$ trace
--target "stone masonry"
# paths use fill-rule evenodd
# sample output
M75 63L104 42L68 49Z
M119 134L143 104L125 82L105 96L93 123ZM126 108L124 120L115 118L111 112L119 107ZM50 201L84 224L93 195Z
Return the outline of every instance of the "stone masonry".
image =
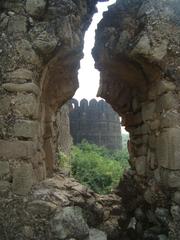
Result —
M66 176L58 177L54 176L57 144L57 133L54 126L59 108L68 100L72 98L78 86L77 78L80 59L82 58L83 40L84 34L90 23L95 10L96 0L0 0L0 206L0 236L2 240L88 240L106 240L106 234L90 228L95 226L86 224L79 208L68 207L77 204L80 208L90 206L91 210L87 212L86 218L89 222L96 213L97 219L103 211L103 218L111 232L107 239L138 240L180 240L180 234L180 103L180 7L179 0L117 0L115 5L111 6L104 16L97 29L95 46L93 53L96 63L96 67L100 72L101 80L98 94L105 99L119 113L127 130L130 134L130 140L128 144L131 169L125 173L124 177L119 186L118 193L122 198L123 208L116 207L116 200L107 201L108 209L104 207L102 201L96 202L88 191L74 190L74 185L62 180ZM113 221L109 220L109 212L113 213ZM103 224L100 220L98 227L103 228ZM114 222L116 226L116 232L112 226ZM92 212L95 207L99 213ZM72 189L70 196L68 189ZM114 215L118 216L114 221ZM85 197L83 201L81 194Z
M57 145L54 141L56 134L53 127L56 117L57 111L68 99L72 97L78 85L77 77L77 73L79 66L79 62L82 56L83 38L85 31L90 23L92 15L95 10L95 3L98 1L88 1L26 0L7 0L9 1L1 0L0 3L0 108L0 159L1 179L11 186L14 193L20 194L27 193L33 184L52 175L55 164Z
M130 134L130 140L128 144L131 169L124 179L131 179L137 187L136 195L139 191L140 197L132 197L129 191L129 198L126 193L125 205L130 199L128 208L137 222L135 230L140 239L180 239L180 234L179 229L175 229L175 225L179 224L180 217L178 213L180 209L180 202L178 197L180 193L180 93L180 41L180 9L179 1L175 0L170 1L168 0L159 1L153 0L132 0L128 1L118 0L116 4L111 6L108 12L104 14L103 20L99 23L96 35L96 41L93 53L96 63L96 67L101 73L101 82L98 95L106 99L121 116L126 129ZM169 232L158 228L155 222L144 233L142 223L139 224L135 213L139 207L144 211L141 203L145 200L146 205L145 212L149 208L153 217L158 212L157 205L161 208L162 214L165 219L169 214L172 218L163 225L167 228L170 226Z
M78 105L78 101L74 98L71 102L70 121L71 134L73 138L75 144L80 143L84 139L88 141L89 143L93 143L99 146L103 146L109 149L119 150L122 149L121 129L120 120L118 114L114 112L110 105L103 100L98 101L95 99L90 100L89 102L85 99L80 100L80 105Z

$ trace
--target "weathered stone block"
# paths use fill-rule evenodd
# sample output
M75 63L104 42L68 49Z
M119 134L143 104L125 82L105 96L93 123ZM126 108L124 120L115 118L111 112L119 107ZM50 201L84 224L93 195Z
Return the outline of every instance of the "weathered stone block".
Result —
M13 108L14 113L18 116L22 116L29 117L34 119L37 118L38 110L37 98L36 97L33 93L26 93L28 94L18 92L16 95L12 96L13 95L9 96L8 95L0 97L0 115L6 115L11 111L9 110Z
M6 84L2 84L2 87L6 90L10 92L20 92L35 93L33 94L38 95L40 91L37 85L33 83L25 83L21 84L11 83L4 83Z
M162 94L170 91L174 91L176 89L176 85L173 83L169 81L161 81L158 83L157 90L158 95L162 95Z
M33 228L29 226L23 226L23 230L22 231L24 235L27 239L30 238L28 239L32 239L34 235Z
M134 136L146 135L150 133L150 126L149 128L148 124L143 124L142 126L136 127L133 131Z
M1 178L8 174L9 172L9 165L8 161L0 161L0 178Z
M30 82L33 78L33 74L30 70L22 68L20 68L12 72L8 73L7 73L5 77L10 80L14 82L17 82L15 81L20 80L22 82L26 82L26 80L30 80Z
M35 137L35 136L37 133L38 127L38 123L36 121L22 120L17 120L14 126L14 135L18 137L31 138Z
M144 199L145 199L147 203L152 204L156 201L155 195L153 191L149 188L145 191L144 195Z
M15 109L16 114L19 116L32 117L30 118L36 119L37 117L37 112L38 108L37 103L37 99L35 95L31 93L31 94L18 93L16 97L14 97L14 101Z
M159 166L169 169L175 169L173 170L180 169L180 160L179 155L180 157L180 128L171 128L166 131L162 132L157 138L157 143L156 148L157 158Z
M89 234L89 238L88 236L87 240L107 240L107 236L104 232L94 228L90 229Z
M5 14L1 14L0 20L1 18L0 27L0 28L4 30L5 29L6 29L8 24L9 18L10 17Z
M10 183L7 181L5 181L1 180L0 183L0 195L4 196L4 194L8 192L10 189Z
M161 114L160 119L161 123L160 124L161 128L165 128L176 127L180 125L180 115L176 109L173 109Z
M136 151L136 155L139 156L143 156L147 154L147 146L146 145L142 145L142 146L137 147Z
M8 25L8 33L12 34L21 33L25 33L26 31L27 22L26 17L22 16L16 15L11 17L10 17Z
M173 200L176 204L180 205L180 191L177 191L174 193Z
M22 159L20 158L26 159L30 158L34 155L35 151L35 147L33 142L31 141L21 141L15 140L17 141L0 140L0 158L13 159Z
M4 96L0 97L0 115L4 115L8 114L11 101L11 100L10 96Z
M156 99L157 95L157 90L155 86L153 86L148 92L148 99L151 101Z
M22 57L22 61L24 61L24 63L31 64L35 65L40 66L41 64L39 57L36 53L32 46L30 42L24 39L22 39L17 41L16 40L15 46L17 53L18 54L21 59Z
M19 0L14 1L8 0L10 1L3 1L2 6L3 4L3 6L6 10L10 10L10 9L16 12L20 12L18 11L22 10L23 6L23 2Z
M153 48L150 54L152 59L152 60L159 61L160 61L166 56L168 47L168 40L164 39L165 40L160 41L160 43L156 43L156 44Z
M155 102L150 102L152 103L146 103L142 105L142 117L144 122L149 120L153 120L154 119L156 104L155 106Z
M55 35L51 33L49 33L45 31L43 32L41 32L33 42L33 46L35 50L36 50L41 54L45 56L47 56L53 52L58 42Z
M41 200L35 200L33 201L28 203L27 209L29 213L30 212L34 215L43 216L47 216L54 211L57 207L58 206L50 202Z
M161 182L165 187L174 188L180 188L180 171L178 170L172 170L161 168L160 171L160 176Z
M127 46L127 42L130 38L130 33L128 31L124 30L120 35L120 36L116 45L116 52L118 53L122 53L123 51ZM113 29L114 31L116 30L114 29Z
M26 11L32 16L37 18L41 18L44 13L46 5L46 0L27 0L26 3Z
M135 166L137 174L141 176L145 176L146 174L146 159L143 155L142 157L139 157L135 159Z
M133 50L132 49L131 55L135 56L137 54L144 55L142 56L147 57L151 59L151 61L159 61L163 59L167 53L167 51L168 41L166 40L161 41L161 43L160 44L156 43L152 48L149 37L147 35L143 35L138 42Z
M32 164L28 163L20 163L22 164L18 166L14 169L13 170L13 181L12 186L13 192L19 195L26 195L30 190L34 182L34 176L33 171Z
M160 121L157 119L156 119L150 123L150 129L153 130L157 130L160 126Z
M131 53L132 55L141 54L145 56L149 55L150 49L151 51L150 41L149 37L147 35L143 35L139 40L134 48Z
M141 124L142 122L142 118L141 113L133 114L134 113L130 113L126 114L123 120L124 120L124 123L126 127L132 126L136 126Z
M170 174L169 172L169 175L167 179L168 179L168 186L172 188L180 188L180 173L171 172Z
M83 217L81 209L78 207L67 207L65 208L64 208L60 211L56 213L53 219L51 224L52 228L52 231L61 239L69 238L74 237L78 239L83 239L89 236L89 229Z
M158 102L157 103L157 111L161 113L161 112L166 111L170 109L176 109L178 107L178 103L176 95L171 92L169 92L161 96Z

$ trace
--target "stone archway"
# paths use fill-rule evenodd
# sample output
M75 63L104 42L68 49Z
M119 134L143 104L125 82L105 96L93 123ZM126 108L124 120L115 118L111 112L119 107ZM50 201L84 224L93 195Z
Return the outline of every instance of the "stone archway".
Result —
M118 0L115 6L110 8L98 28L94 53L97 68L101 71L101 85L99 91L99 95L106 99L123 118L126 127L130 134L129 148L131 157L131 175L133 182L142 188L143 198L150 206L156 208L159 204L169 211L171 206L172 223L170 234L170 239L179 239L179 230L175 227L179 220L179 194L180 171L179 120L179 37L180 33L179 22L179 7L178 0L167 0L161 1L149 0L134 0L126 1ZM52 176L55 147L52 142L53 132L52 123L58 108L73 95L78 85L77 80L77 72L82 55L83 35L88 26L95 9L96 1L71 1L43 0L9 1L3 0L0 4L0 85L0 167L1 187L3 198L8 198L10 193L26 195L34 184L46 178L46 174ZM163 203L158 203L160 198ZM165 186L165 192L161 191Z

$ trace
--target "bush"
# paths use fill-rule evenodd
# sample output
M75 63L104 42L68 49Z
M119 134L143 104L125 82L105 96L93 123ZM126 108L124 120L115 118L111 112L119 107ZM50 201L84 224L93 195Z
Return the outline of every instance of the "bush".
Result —
M118 183L124 171L128 166L128 155L127 150L119 151L116 152L110 151L105 148L97 146L84 141L77 146L74 146L72 150L72 156L71 163L72 175L83 184L88 186L96 192L101 193L107 193L111 191Z
M69 174L71 171L71 157L63 152L59 149L58 150L58 164L59 168L63 170L65 172Z

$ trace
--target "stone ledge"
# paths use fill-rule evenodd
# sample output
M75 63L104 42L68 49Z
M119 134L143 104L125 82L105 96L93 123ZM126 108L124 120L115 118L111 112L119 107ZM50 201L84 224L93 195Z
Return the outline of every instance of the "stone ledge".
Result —
M35 93L33 94L38 95L40 92L39 87L33 83L25 83L21 84L11 83L4 83L6 84L2 84L2 87L6 90L10 92L20 92Z
M35 154L35 147L34 142L30 141L18 141L0 140L0 158L13 159L19 159L17 158L23 159L21 158L26 159L32 158Z

